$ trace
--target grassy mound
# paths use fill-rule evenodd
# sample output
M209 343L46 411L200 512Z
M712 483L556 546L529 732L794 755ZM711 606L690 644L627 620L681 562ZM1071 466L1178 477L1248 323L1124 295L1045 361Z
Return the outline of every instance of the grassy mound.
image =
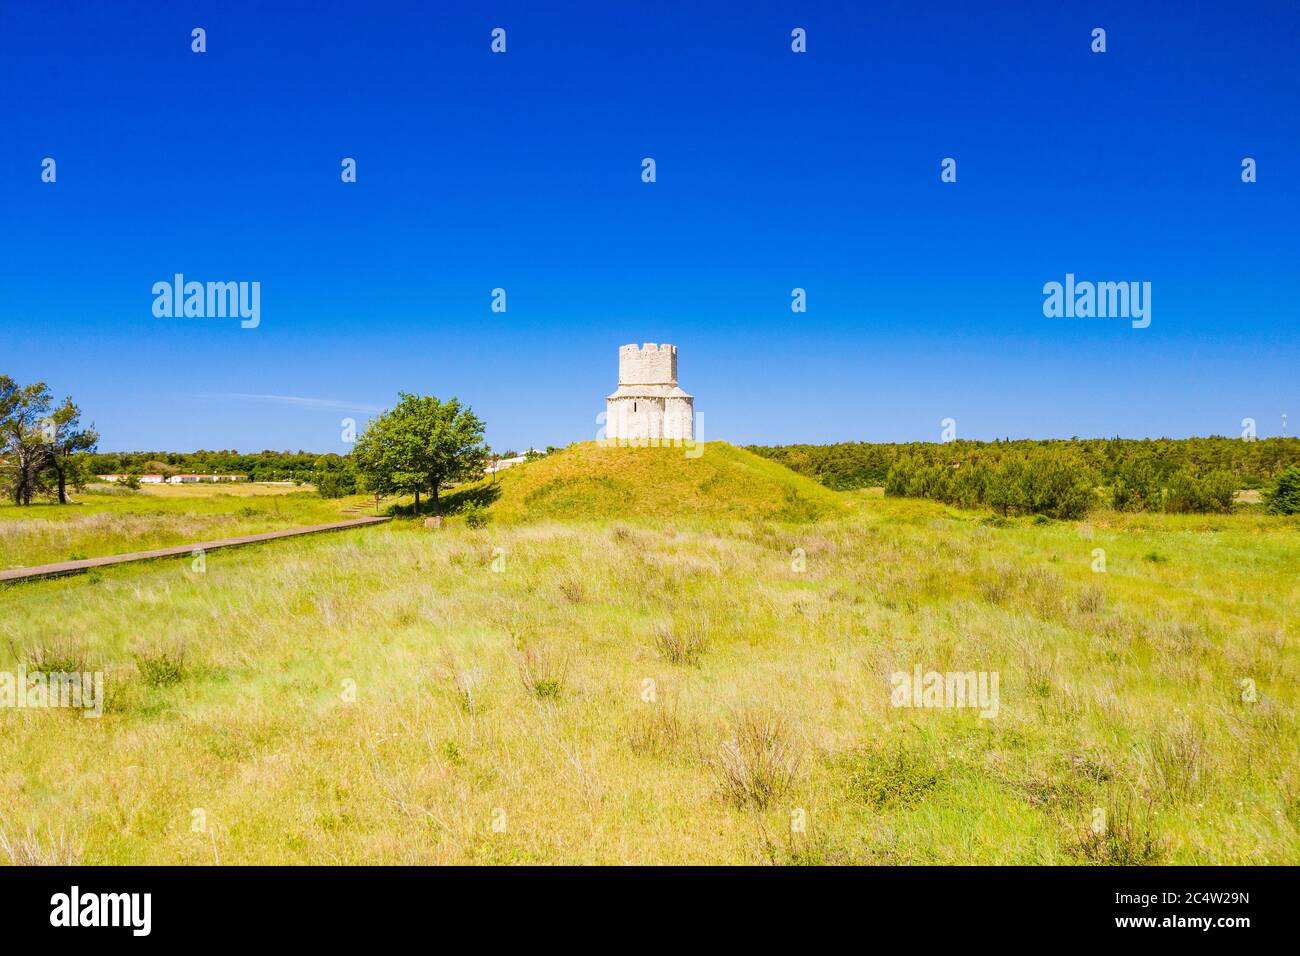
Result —
M486 506L494 519L508 522L555 519L630 517L664 518L697 516L775 519L783 521L810 521L846 509L840 497L817 483L778 464L724 442L707 442L700 457L688 458L682 448L631 448L605 447L591 442L574 444L541 460L522 464L470 486L460 488L448 496L449 510L458 510L475 501Z

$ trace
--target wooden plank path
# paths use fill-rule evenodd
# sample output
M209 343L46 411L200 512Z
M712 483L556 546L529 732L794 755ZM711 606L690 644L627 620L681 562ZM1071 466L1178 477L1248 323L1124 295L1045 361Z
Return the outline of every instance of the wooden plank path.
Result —
M89 570L113 565L180 556L188 556L198 550L207 551L292 537L366 526L391 521L390 517L366 517L330 523L176 546L166 548L4 570L0 570L0 582L31 580L79 573Z

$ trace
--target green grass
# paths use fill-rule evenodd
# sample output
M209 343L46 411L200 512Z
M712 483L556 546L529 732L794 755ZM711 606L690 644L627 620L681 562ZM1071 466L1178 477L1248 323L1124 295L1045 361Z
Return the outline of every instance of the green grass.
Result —
M62 506L45 502L20 508L7 501L0 504L0 569L88 558L341 520L341 500L323 500L310 491L244 486L229 488L183 486L178 488L149 488L132 494L121 488L103 495L92 490L74 496L75 503Z
M842 498L815 482L743 449L719 441L702 445L698 457L691 457L681 448L620 448L580 442L538 461L504 471L493 478L457 489L447 499L452 510L470 501L486 504L489 519L507 522L606 518L615 516L666 519L701 517L808 521L845 510Z
M1093 515L1088 521L1038 523L860 492L822 498L711 443L701 459L590 456L584 469L561 456L501 474L493 522L474 530L456 519L434 532L415 521L212 553L200 575L184 560L128 566L90 575L0 588L0 671L54 656L108 671L106 715L95 721L58 711L0 710L0 860L101 863L1183 863L1300 863L1300 774L1297 718L1300 521L1259 516ZM999 672L1000 713L891 707L890 673L923 669ZM586 497L568 495L557 481L606 478ZM633 473L671 482L620 498ZM785 488L817 505L819 518L786 506ZM1095 548L1105 550L1106 573L1093 573Z

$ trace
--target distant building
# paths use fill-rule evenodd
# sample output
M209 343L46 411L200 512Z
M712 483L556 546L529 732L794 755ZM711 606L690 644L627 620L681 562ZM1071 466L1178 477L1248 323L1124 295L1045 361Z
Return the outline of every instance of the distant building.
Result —
M187 474L176 474L167 479L167 483L174 484L231 482L246 480L246 476L229 474Z
M485 473L492 474L509 468L515 465L526 461L526 456L515 457L498 459L488 464L485 469Z
M631 344L620 347L618 389L607 398L605 439L617 443L637 443L667 441L689 442L693 440L693 397L680 388L677 381L677 347L669 344L658 345L651 343L641 347Z
M137 476L140 484L180 484L206 482L210 483L243 481L248 476L240 475L198 474L180 474L165 478L162 474L145 474ZM129 476L125 474L103 474L95 476L101 481L112 483L123 482L127 480Z

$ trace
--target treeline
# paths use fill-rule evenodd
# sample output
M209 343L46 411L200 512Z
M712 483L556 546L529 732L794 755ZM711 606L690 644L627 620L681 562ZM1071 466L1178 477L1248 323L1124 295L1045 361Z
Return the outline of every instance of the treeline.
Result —
M1118 439L1022 440L1015 441L887 444L845 443L822 445L750 446L749 450L779 462L838 491L883 485L890 470L899 459L919 456L928 461L956 466L976 460L991 465L1008 456L1023 457L1033 451L1065 450L1107 485L1137 462L1149 462L1164 478L1185 468L1198 477L1221 471L1231 473L1240 489L1263 488L1288 466L1300 463L1300 438L1267 438L1254 441L1223 437L1182 439Z
M1148 462L1137 463L1109 487L1098 486L1098 474L1067 450L1039 449L1020 455L1005 456L995 461L972 460L953 464L929 461L918 455L898 459L888 473L884 486L886 495L927 498L965 507L990 506L1004 515L1039 514L1062 519L1083 518L1093 507L1109 505L1123 511L1209 512L1230 513L1238 483L1230 473L1221 470L1199 475L1184 467L1161 478L1162 471Z
M823 446L800 445L750 449L839 490L883 485L887 495L929 498L967 507L987 505L1005 514L1033 513L1062 518L1079 517L1094 506L1109 506L1123 511L1230 512L1237 489L1272 488L1286 471L1300 462L1300 440L1275 438L1253 441L1216 437L1179 440L1134 440L1118 439L887 444L848 443Z
M303 451L265 451L243 454L236 451L200 451L190 453L158 452L95 453L82 456L86 471L91 474L160 474L167 476L182 473L245 474L250 481L312 481L323 459L339 459L337 455L325 455Z

